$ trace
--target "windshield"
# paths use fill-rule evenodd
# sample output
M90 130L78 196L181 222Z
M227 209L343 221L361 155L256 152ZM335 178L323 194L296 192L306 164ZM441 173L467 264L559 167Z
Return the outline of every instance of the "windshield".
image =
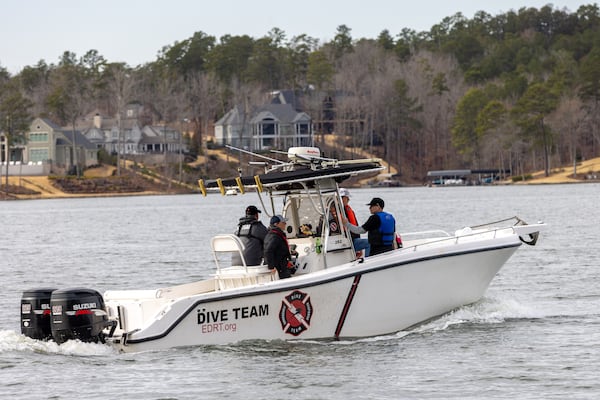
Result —
M288 224L288 237L299 237L312 235L316 234L320 236L323 229L327 229L325 223L329 224L330 234L337 234L341 233L339 215L339 206L336 201L336 193L323 195L322 199L327 210L327 219L324 218L323 207L318 195L296 194L289 197L284 210L286 216L290 221Z

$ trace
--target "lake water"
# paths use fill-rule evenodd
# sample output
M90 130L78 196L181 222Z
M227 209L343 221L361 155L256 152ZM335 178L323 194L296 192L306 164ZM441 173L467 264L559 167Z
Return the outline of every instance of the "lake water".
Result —
M365 205L374 195L386 200L386 210L395 214L400 231L439 229L450 230L516 215L531 223L541 220L549 224L536 247L522 246L502 269L482 300L407 332L352 341L326 342L257 342L240 345L195 347L122 355L101 344L39 342L20 335L20 300L23 290L39 287L89 287L102 292L109 289L151 288L188 282L209 276L213 267L208 241L213 234L231 232L247 204L259 204L255 193L233 197L191 195L19 201L0 203L0 397L15 399L184 399L240 398L249 399L516 399L595 399L600 395L600 224L600 184L573 185L368 189L352 190L351 204L363 223L369 213Z

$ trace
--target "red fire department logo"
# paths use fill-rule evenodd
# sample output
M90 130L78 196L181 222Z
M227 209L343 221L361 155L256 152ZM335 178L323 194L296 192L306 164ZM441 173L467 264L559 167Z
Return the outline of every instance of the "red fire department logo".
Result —
M313 311L311 302L308 294L296 290L283 299L279 315L282 328L284 332L292 335L297 336L309 328L311 318Z
M333 232L338 232L339 227L337 223L338 222L332 221L329 223L330 231Z

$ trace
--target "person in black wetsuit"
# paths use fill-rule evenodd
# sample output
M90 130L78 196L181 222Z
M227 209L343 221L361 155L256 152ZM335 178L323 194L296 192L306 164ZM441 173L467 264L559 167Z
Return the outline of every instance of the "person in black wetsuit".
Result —
M239 219L238 226L236 234L244 244L245 248L243 254L247 265L261 265L263 258L263 250L264 240L268 230L264 224L259 221L261 211L255 205L251 205L246 208L245 216ZM242 262L238 254L234 254L232 258L232 265L242 265Z

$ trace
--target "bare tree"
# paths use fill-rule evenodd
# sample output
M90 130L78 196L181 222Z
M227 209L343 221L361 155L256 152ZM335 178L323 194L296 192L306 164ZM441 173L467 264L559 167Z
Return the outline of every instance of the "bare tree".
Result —
M25 143L25 133L28 128L32 118L30 112L32 105L31 101L25 97L20 89L16 79L9 80L0 78L0 131L4 139L5 153L0 155L0 160L4 159L6 163L6 190L8 190L8 181L10 153L11 146ZM0 166L0 185L1 187L2 169Z
M457 103L467 90L455 60L451 56L425 51L421 51L406 62L402 64L402 75L408 84L410 96L418 98L423 108L421 117L424 152L426 152L418 161L422 164L421 173L430 168L437 169L456 167L456 158L451 155L456 152L452 146L450 130Z
M198 146L198 150L202 150L203 137L207 136L211 125L214 121L219 109L219 97L221 86L216 76L212 73L200 72L196 72L188 76L184 85L182 113L193 123L193 137L194 141Z
M122 143L123 143L121 123L126 104L131 100L134 86L134 81L130 68L123 63L114 63L108 65L103 74L103 79L107 84L107 88L115 104L116 111L118 135L117 154L117 175L121 175L121 156L123 152Z
M250 151L254 149L254 143L250 138L252 133L250 130L249 122L251 115L253 112L253 105L265 103L265 91L260 87L251 83L241 83L238 79L233 79L230 84L229 89L232 105L240 110L242 114L241 128L239 131L239 143L244 147L244 143L248 143ZM277 142L274 146L278 146Z
M364 41L355 47L354 51L343 55L340 63L341 67L335 77L334 82L337 95L335 126L334 135L340 135L344 138L350 136L352 149L363 147L368 143L368 125L367 117L369 113L369 105L372 100L371 78L374 71L380 72L378 67L386 63L386 54L375 43ZM345 143L345 141L337 139L336 144Z
M557 108L549 118L549 123L553 126L554 130L559 136L558 143L565 143L568 149L568 154L573 167L573 176L576 177L577 171L578 150L580 149L580 140L584 126L585 116L585 111L583 107L583 103L579 97L575 96L563 96L560 100ZM557 150L560 156L560 149Z
M48 97L52 89L50 79L52 69L43 60L34 66L26 66L17 77L19 81L24 94L26 96L32 101L32 115L43 115L48 113L48 108L45 101Z
M92 82L86 78L85 69L80 65L70 62L64 62L52 75L52 91L47 100L49 105L59 118L64 125L70 124L72 133L72 152L70 162L70 167L77 176L80 176L82 171L78 154L76 127L77 120L85 114L91 107L91 88Z

